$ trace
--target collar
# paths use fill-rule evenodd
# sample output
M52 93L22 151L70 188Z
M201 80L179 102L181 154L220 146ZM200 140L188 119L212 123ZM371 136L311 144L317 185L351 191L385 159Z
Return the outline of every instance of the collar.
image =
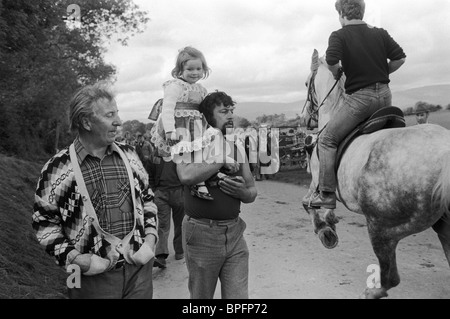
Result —
M95 157L97 157L91 154L90 154L80 141L79 137L77 137L74 141L75 150L77 155L78 162L81 164L85 159L88 155ZM112 143L114 144L108 146L106 152L105 156L109 156L110 155L114 152L118 152L116 143Z
M350 26L367 25L367 23L365 21L361 20L348 20L345 26L343 27Z

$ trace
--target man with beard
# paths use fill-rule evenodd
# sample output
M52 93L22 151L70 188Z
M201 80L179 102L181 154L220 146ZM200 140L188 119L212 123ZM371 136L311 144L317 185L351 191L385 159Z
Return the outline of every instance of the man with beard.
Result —
M221 298L226 299L248 299L248 285L249 251L243 234L246 227L245 222L239 216L241 203L251 203L256 199L257 192L244 148L236 145L233 139L214 143L217 147L214 162L210 158L202 163L177 163L177 172L181 182L185 185L185 216L183 222L183 240L186 263L189 275L188 285L191 299L213 299L218 279L221 283ZM233 130L233 120L234 102L231 97L222 92L214 92L205 97L199 108L210 125L222 131L223 135L231 134ZM205 201L189 195L189 186L202 181L207 181L214 200L210 201ZM216 174L224 167L226 175Z

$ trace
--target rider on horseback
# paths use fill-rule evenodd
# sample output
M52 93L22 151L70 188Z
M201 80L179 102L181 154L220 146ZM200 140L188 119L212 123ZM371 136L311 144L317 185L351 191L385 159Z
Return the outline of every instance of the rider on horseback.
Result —
M320 207L330 209L336 208L336 182L335 164L338 145L354 128L382 107L391 106L392 96L388 85L390 81L389 74L400 68L405 61L406 56L403 50L393 39L386 30L370 26L363 21L365 6L364 0L337 0L335 5L342 28L332 33L329 38L329 44L326 54L327 66L337 80L344 71L346 76L344 107L335 117L331 118L319 137L318 144L320 164L319 177L319 192L308 195L303 199L303 204L312 207Z

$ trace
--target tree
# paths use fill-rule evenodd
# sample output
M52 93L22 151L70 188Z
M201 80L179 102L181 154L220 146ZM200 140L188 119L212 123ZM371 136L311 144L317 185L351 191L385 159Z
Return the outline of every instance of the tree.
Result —
M248 119L236 116L235 119L235 125L236 127L245 128L250 127L252 125L250 121Z
M51 152L61 144L66 145L69 140L66 106L74 91L82 85L89 84L102 80L114 81L115 67L106 63L103 58L107 43L117 35L117 40L125 46L129 37L141 31L147 21L146 14L129 0L77 1L81 11L81 26L73 27L64 18L68 16L67 7L75 1L28 0L0 0L0 93L0 151L21 155Z
M410 115L414 113L414 108L412 107L407 107L404 111L404 115Z
M143 123L137 120L130 120L132 121L127 121L123 123L122 127L123 132L129 131L132 135L136 135L138 132L142 134L145 134L146 132L146 124Z

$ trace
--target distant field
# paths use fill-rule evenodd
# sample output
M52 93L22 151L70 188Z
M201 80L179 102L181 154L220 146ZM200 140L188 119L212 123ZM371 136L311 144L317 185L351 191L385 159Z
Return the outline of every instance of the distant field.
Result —
M430 113L429 118L429 123L436 124L440 125L448 129L450 129L450 111L448 110L440 110L442 111L434 112ZM407 127L408 126L417 124L416 123L416 119L414 115L410 115L405 118Z

